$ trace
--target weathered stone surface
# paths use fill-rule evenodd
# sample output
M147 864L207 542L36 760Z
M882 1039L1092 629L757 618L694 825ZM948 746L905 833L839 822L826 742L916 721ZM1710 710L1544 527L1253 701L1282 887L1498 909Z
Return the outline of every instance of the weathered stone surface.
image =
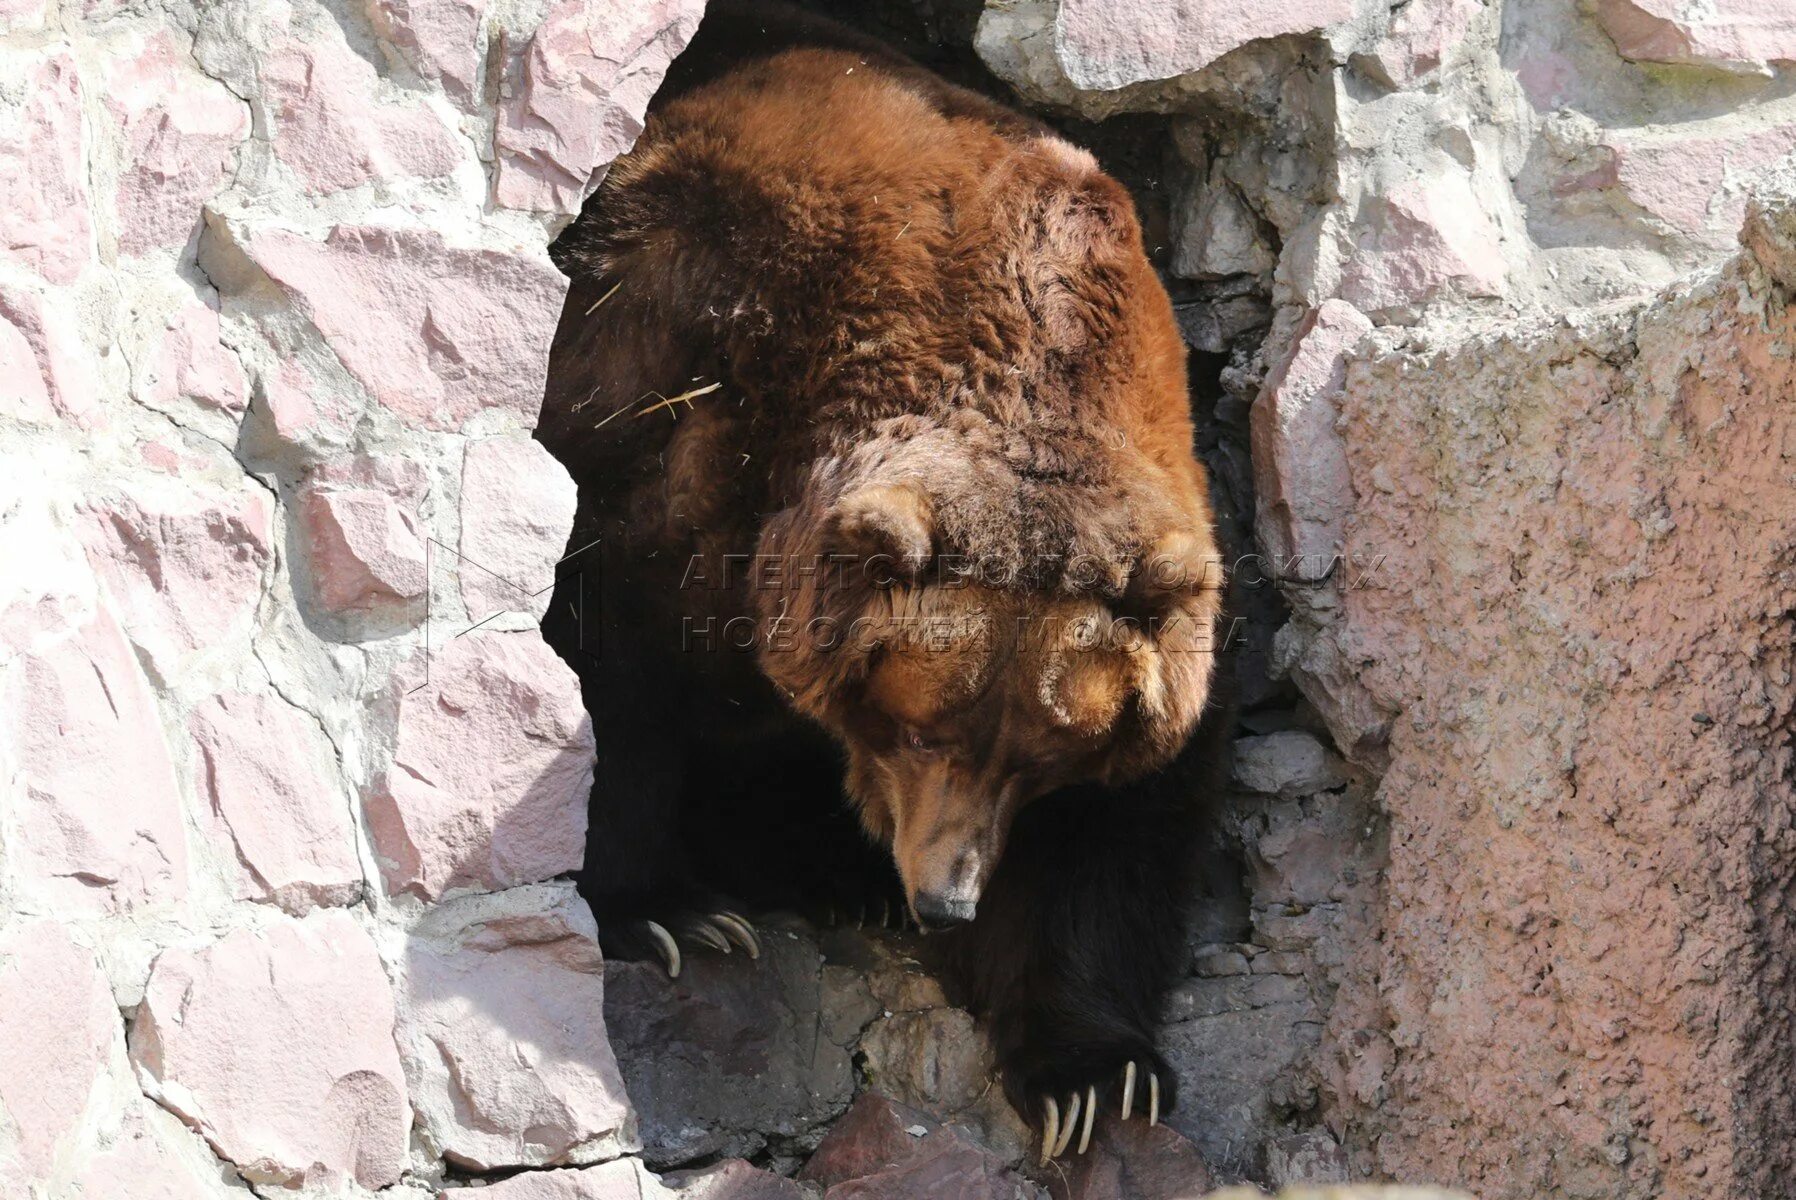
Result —
M399 458L352 458L330 462L308 476L300 488L298 505L311 599L323 612L342 617L360 615L402 622L422 617L427 586L427 551L417 515L425 483L415 464Z
M197 1130L252 1183L338 1187L350 1180L372 1189L396 1182L404 1165L410 1120L404 1076L393 1040L393 997L370 938L349 915L321 910L300 921L284 917L264 930L238 930L202 948L165 950L156 960L131 1032L131 1053L145 1091Z
M1351 372L1342 400L1344 448L1358 499L1347 550L1400 547L1418 567L1377 586L1338 592L1339 608L1305 640L1352 647L1360 662L1350 684L1393 713L1379 803L1390 824L1390 858L1377 899L1381 935L1356 944L1331 1011L1326 1080L1351 1125L1365 1121L1382 1175L1442 1179L1491 1195L1563 1191L1629 1197L1774 1191L1788 1178L1796 1105L1780 1082L1793 1068L1788 1006L1760 1002L1763 979L1788 971L1792 931L1788 906L1741 903L1742 897L1784 895L1792 885L1788 744L1774 735L1796 711L1789 615L1796 600L1788 542L1796 416L1789 405L1796 315L1753 269L1722 276L1614 314L1491 330L1447 351L1387 352Z
M815 1195L792 1180L757 1168L742 1159L728 1159L715 1165L695 1171L674 1173L663 1177L663 1184L683 1200L811 1200Z
M1223 0L1193 0L1187 4L1153 3L1133 6L1124 20L1106 0L1061 0L1054 30L1055 47L1068 78L1079 88L1109 90L1140 82L1166 79L1200 70L1232 50L1258 39L1313 32L1354 16L1352 0L1320 0L1300 7L1266 0L1228 3Z
M200 792L216 824L215 851L225 860L237 897L269 901L299 915L317 905L346 903L359 895L363 883L344 789L333 768L331 745L314 720L270 693L217 694L195 708L189 724L197 751Z
M1188 1140L1166 1124L1151 1126L1139 1118L1128 1121L1100 1120L1095 1124L1091 1144L1086 1154L1071 1158L1068 1173L1049 1175L1049 1194L1056 1200L1199 1200L1213 1186L1210 1172L1198 1151Z
M992 1084L993 1062L988 1044L969 1013L959 1009L943 1007L894 1013L871 1024L861 1042L871 1085L897 1102L955 1114L974 1105Z
M158 676L168 681L223 643L248 632L273 556L273 507L265 491L247 481L231 490L194 483L162 481L124 488L117 495L88 501L83 536L95 572L117 599L126 631Z
M1681 4L1674 0L1595 0L1591 7L1597 20L1623 56L1637 61L1702 64L1732 70L1763 71L1770 64L1796 62L1796 13L1780 0L1718 0L1702 5Z
M631 6L564 0L553 7L528 44L506 67L507 96L494 133L496 168L495 195L506 206L572 215L595 184L595 170L629 148L641 130L644 113L670 62L692 37L703 11L703 0L649 0Z
M81 81L72 56L59 51L28 70L22 87L0 102L0 254L55 284L72 284L92 258L92 227L87 204Z
M448 95L460 106L471 109L477 106L479 73L485 44L481 31L487 0L368 0L369 17L382 36L398 49L423 79L441 84Z
M1487 10L1480 0L1417 0L1393 11L1388 33L1366 57L1376 73L1389 87L1407 87L1437 70L1455 49L1466 44L1471 27Z
M454 429L486 409L510 410L522 424L533 424L541 402L548 348L567 282L543 256L450 245L441 234L427 230L370 226L337 226L322 242L272 227L252 234L242 246L252 261L284 290L318 330L347 370L381 403L407 422L427 429Z
M697 952L688 955L679 979L671 981L656 963L610 962L606 969L606 1023L640 1127L644 1156L653 1166L672 1165L712 1156L748 1156L759 1152L776 1138L783 1149L814 1144L825 1123L844 1109L855 1090L849 1048L859 1028L818 1028L822 965L814 942L792 927L773 926L762 929L763 955L758 962Z
M288 358L263 377L260 396L270 432L277 443L298 448L309 456L322 456L346 447L360 407L354 400L318 382L299 360Z
M221 84L192 69L172 33L166 31L152 38L137 57L117 62L108 73L105 104L124 143L125 164L115 195L120 253L138 255L159 247L183 245L200 224L200 207L227 184L235 167L236 148L251 131L248 108Z
M400 991L400 1040L421 1131L433 1147L459 1166L475 1169L596 1161L635 1147L634 1124L605 1030L604 968L589 910L570 890L526 889L504 898L471 898L451 903L426 918L408 942Z
M1347 354L1372 326L1366 318L1345 302L1328 301L1305 317L1292 339L1292 348L1284 361L1269 374L1250 415L1258 510L1255 527L1263 553L1271 556L1278 577L1309 582L1324 575L1341 547L1342 523L1352 506L1353 496L1344 454L1335 425Z
M800 1179L821 1184L830 1200L907 1200L912 1197L941 1195L976 1200L1024 1200L1037 1190L1010 1169L1007 1163L952 1126L945 1126L873 1092L862 1094L846 1117L839 1121L800 1174Z
M1566 185L1571 188L1615 186L1648 216L1671 230L1691 235L1713 231L1715 243L1729 245L1742 220L1748 200L1747 183L1796 153L1796 121L1775 123L1719 123L1702 130L1656 129L1612 134L1606 142L1607 164Z
M1447 173L1397 185L1368 201L1362 213L1360 231L1342 276L1340 295L1365 314L1403 314L1448 293L1469 297L1500 296L1504 291L1507 268L1497 227L1483 209L1468 177Z
M65 927L51 920L18 923L0 933L0 1014L4 1014L5 1036L0 1039L0 1166L5 1171L10 1195L35 1195L58 1163L74 1161L73 1137L101 1084L118 1037L118 1014L93 952L73 941Z
M513 634L480 630L451 640L413 663L418 679L398 699L393 760L367 800L370 828L389 890L436 898L451 888L503 888L544 879L578 868L582 862L594 751L593 734L574 675L534 631Z
M1273 1140L1266 1147L1265 1177L1272 1187L1282 1188L1308 1184L1345 1183L1349 1180L1350 1165L1344 1148L1326 1131L1313 1131Z
M1340 787L1348 781L1344 765L1337 755L1312 734L1294 730L1236 739L1233 749L1233 772L1236 782L1247 790L1269 795L1299 796Z
M1181 233L1173 256L1172 271L1179 276L1200 279L1218 279L1241 274L1256 275L1273 270L1277 259L1261 237L1258 217L1249 209L1231 185L1219 173L1193 190L1185 199Z
M324 26L328 32L305 40L290 38L272 47L261 63L261 76L271 120L275 155L298 174L309 192L338 192L370 181L439 176L454 170L461 157L452 135L432 110L407 91L384 94L373 66L345 43L333 25Z
M58 313L40 294L23 288L0 286L0 412L34 423L47 423L59 416L85 428L105 422L99 410L98 383L93 356L74 329L72 321Z
M587 1168L524 1172L493 1183L483 1189L483 1200L664 1200L672 1194L638 1160L627 1159ZM438 1200L460 1200L457 1188L438 1192Z
M535 440L508 437L484 439L470 444L463 459L460 534L460 579L463 599L471 621L482 621L501 611L528 614L533 625L546 610L557 564L566 550L576 504L576 488L566 469Z
M218 313L209 305L195 299L171 314L151 360L135 375L134 392L138 399L156 409L178 416L182 398L205 409L240 417L246 407L248 385L237 357L221 343Z
M128 1114L114 1140L87 1160L73 1182L72 1200L205 1200L245 1200L245 1192L224 1182L226 1171L175 1117L143 1100Z
M111 914L178 902L187 889L187 852L180 794L155 697L115 619L104 608L70 638L24 659L10 699L12 739L22 783L15 837L8 848L13 872L27 893L63 912ZM128 810L120 812L119 797L131 797Z

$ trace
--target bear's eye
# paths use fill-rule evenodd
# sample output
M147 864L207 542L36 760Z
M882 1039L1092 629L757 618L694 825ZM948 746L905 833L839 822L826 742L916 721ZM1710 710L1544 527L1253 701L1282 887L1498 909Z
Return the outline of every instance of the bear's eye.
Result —
M932 754L940 750L940 743L930 739L920 731L914 728L906 728L904 732L904 741L907 748L914 752L924 754Z

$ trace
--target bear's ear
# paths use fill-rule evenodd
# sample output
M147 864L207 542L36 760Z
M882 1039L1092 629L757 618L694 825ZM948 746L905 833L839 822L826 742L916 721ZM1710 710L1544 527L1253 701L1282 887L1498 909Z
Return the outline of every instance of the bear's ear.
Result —
M1224 586L1221 556L1216 552L1214 540L1204 531L1175 529L1159 535L1140 554L1133 565L1122 605L1134 614L1150 617L1161 617L1181 602L1207 591L1220 593Z
M865 561L882 560L892 577L911 579L919 575L935 553L935 521L927 494L911 483L865 485L842 496L831 509L831 552L856 556Z

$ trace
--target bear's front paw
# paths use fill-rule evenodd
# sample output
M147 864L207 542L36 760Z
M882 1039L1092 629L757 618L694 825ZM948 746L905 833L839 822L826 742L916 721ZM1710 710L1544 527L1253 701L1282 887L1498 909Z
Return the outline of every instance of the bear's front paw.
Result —
M1013 1104L1028 1121L1043 1131L1039 1162L1043 1164L1071 1149L1076 1155L1086 1152L1099 1109L1125 1120L1141 1115L1153 1126L1176 1101L1176 1076L1152 1046L1144 1042L1130 1045L1062 1047L1057 1050L1026 1049L1008 1058L1004 1066L1005 1087Z
M762 950L757 933L750 921L728 908L671 908L656 911L654 916L638 913L600 920L600 945L607 958L634 960L659 959L671 978L678 978L684 965L682 947L711 949L728 955L734 947L744 950L751 959L758 959Z

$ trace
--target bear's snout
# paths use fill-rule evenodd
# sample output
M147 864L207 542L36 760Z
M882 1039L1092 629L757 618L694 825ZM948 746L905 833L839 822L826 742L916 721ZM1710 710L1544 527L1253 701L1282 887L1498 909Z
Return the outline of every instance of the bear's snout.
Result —
M927 931L938 931L970 922L976 914L976 901L948 893L918 892L912 903L914 913L920 925Z

